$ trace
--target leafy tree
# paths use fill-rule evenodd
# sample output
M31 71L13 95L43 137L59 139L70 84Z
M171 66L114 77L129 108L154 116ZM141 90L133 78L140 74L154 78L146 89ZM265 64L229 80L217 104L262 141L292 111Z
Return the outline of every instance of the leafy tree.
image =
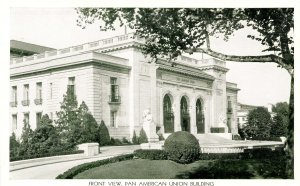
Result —
M18 156L19 152L19 149L20 143L17 141L15 133L13 132L11 136L10 137L10 157L13 157Z
M49 118L48 114L46 114L42 116L40 121L38 125L36 125L41 127L42 126L46 126L51 125L53 121Z
M29 155L34 154L29 150L31 149L30 146L32 145L31 140L33 131L32 130L30 127L29 123L24 119L23 122L24 123L21 136L20 140L20 144L19 155Z
M105 124L104 121L101 121L101 123L98 129L98 140L97 140L100 146L102 146L109 145L110 144L111 140L108 129Z
M61 104L61 110L57 114L58 118L56 121L62 141L63 146L67 149L72 149L77 145L82 143L93 142L97 141L97 131L98 125L96 121L90 112L85 102L82 102L78 108L78 103L76 97L69 88Z
M290 92L288 134L287 145L289 160L287 170L290 177L293 177L294 119L294 52L293 41L294 19L294 8L283 8L227 9L212 9L182 8L178 9L172 8L155 8L151 9L143 8L76 8L79 16L77 23L84 28L89 24L93 24L96 20L101 20L101 27L103 30L114 29L116 22L121 26L125 25L134 30L138 36L146 38L146 42L142 49L144 53L154 58L155 63L159 57L167 57L169 62L175 65L174 60L176 57L185 52L191 54L197 52L205 53L211 56L225 61L242 62L276 63L278 66L287 70L291 77L291 88ZM250 35L247 37L259 41L266 49L262 52L269 52L265 55L249 56L241 56L229 55L213 50L210 46L210 37L223 37L226 41L235 31L247 27L259 33L258 36Z
M277 103L274 107L273 105L272 110L275 114L275 115L273 118L271 134L271 136L275 137L286 136L287 136L287 129L289 118L288 120L289 110L288 111L289 106L288 103L284 102L279 102L281 103Z
M138 137L136 135L135 129L133 133L132 143L135 144L139 144Z
M84 103L86 102L82 102L78 110L79 110L78 115L80 121L81 119L80 131L81 135L81 139L77 142L79 143L96 142L97 140L97 133L98 125L95 119L91 113L90 113L86 104Z
M80 122L78 118L78 110L77 108L78 104L76 96L73 94L71 89L67 89L66 93L63 97L63 102L61 102L61 106L59 107L62 109L58 112L56 112L58 118L55 122L57 125L59 131L60 137L62 141L62 145L67 149L71 149L75 147L76 143L80 137L79 129L80 123Z
M34 154L42 154L51 153L59 151L63 151L65 150L62 146L57 129L52 125L50 124L46 124L48 125L43 125L38 128L32 133L31 146L29 146L29 151L33 153Z
M248 138L268 138L270 137L271 123L271 116L267 109L263 107L257 107L257 108L249 112L249 113L247 117L248 121L247 124L248 125L243 128L245 133Z

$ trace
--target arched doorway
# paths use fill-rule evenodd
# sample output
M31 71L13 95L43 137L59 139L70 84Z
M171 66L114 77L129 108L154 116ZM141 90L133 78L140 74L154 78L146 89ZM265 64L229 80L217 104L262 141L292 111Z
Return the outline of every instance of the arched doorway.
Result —
M196 121L197 133L205 133L205 121L202 105L200 99L197 99L196 106Z
M183 97L181 98L180 107L181 121L181 125L182 131L185 131L190 132L190 118L188 110L188 106L187 101L185 97Z
M163 101L163 116L164 132L167 133L173 133L174 131L174 117L172 109L171 99L170 99L169 95L165 95Z

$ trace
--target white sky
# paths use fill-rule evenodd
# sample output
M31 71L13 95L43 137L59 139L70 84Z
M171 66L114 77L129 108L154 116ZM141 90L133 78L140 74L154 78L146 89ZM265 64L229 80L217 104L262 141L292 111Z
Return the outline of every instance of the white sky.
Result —
M11 39L19 40L27 42L55 48L62 48L102 39L103 38L123 34L125 29L119 29L114 32L100 32L99 25L90 25L84 31L76 25L77 16L75 10L71 8L11 8L11 31L10 29ZM278 68L276 64L248 63L240 63L228 62L227 66L230 70L227 74L227 81L237 83L241 91L239 91L238 101L245 104L260 105L265 106L269 103L274 104L283 101L288 101L290 85L290 79L288 73L283 69ZM249 30L242 30L237 32L228 42L218 39L211 39L211 48L227 54L242 55L256 55L261 54L262 47L258 42L247 38L246 36Z

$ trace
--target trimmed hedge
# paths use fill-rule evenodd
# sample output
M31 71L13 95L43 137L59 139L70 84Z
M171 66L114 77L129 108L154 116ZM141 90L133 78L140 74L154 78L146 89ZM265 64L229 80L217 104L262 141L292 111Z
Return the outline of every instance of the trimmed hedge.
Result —
M77 154L84 153L84 151L82 150L78 150L74 151L69 151L57 152L42 154L38 154L23 156L10 157L10 160L11 162L14 161L22 160L31 159L37 158L48 157L62 155L66 155Z
M140 149L139 149L134 151L134 156L138 158L144 159L155 160L168 160L168 155L164 150L152 149L148 150Z
M276 150L273 150L269 148L259 148L249 149L245 149L242 157L245 159L264 159L275 158L280 157L285 155L284 149L281 147L277 148L274 149Z
M260 137L253 137L249 139L251 140L266 141L280 141L281 142L282 141L280 137L270 137L266 138Z
M244 153L200 153L199 160L210 160L227 159L241 159Z
M90 169L92 168L99 167L99 166L111 163L120 162L120 161L129 160L133 159L133 154L125 154L127 155L122 155L107 159L95 161L93 162L86 163L76 166L57 176L56 179L71 179L78 174L85 171Z
M181 163L190 163L198 159L199 157L200 152L200 148L199 143L195 136L187 132L183 131L179 131L170 135L165 141L164 146L165 150L168 154L170 160Z

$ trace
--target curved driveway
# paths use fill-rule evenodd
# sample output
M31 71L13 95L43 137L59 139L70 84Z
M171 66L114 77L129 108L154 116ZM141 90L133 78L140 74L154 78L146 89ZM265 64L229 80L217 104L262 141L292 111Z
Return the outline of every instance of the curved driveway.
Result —
M132 153L135 150L140 148L140 146L138 145L133 145L129 146L119 146L101 147L101 154L98 155L87 159L75 160L70 160L63 162L54 163L43 165L38 166L34 166L22 169L16 170L10 172L10 179L55 179L56 176L75 166L88 162L90 162L108 158L119 155L124 154Z

